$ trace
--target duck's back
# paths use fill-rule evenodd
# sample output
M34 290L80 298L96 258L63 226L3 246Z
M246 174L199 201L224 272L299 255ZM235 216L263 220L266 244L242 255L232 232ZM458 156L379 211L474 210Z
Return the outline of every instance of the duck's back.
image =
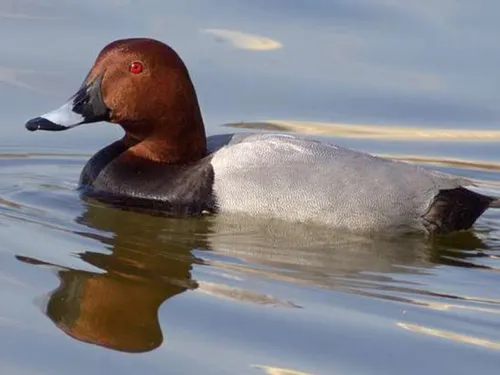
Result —
M378 229L390 227L423 227L422 217L441 190L452 189L471 184L469 180L427 170L418 166L377 157L345 148L289 135L260 134L256 135L237 135L226 145L213 153L211 161L214 172L213 192L220 211L247 213L304 222L316 222L349 229ZM217 143L218 138L214 137L208 142Z

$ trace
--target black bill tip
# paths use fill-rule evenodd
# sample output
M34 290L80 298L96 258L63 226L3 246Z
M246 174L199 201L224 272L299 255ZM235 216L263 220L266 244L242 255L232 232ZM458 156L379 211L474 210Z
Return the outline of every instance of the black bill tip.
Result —
M69 128L68 127L56 124L42 117L37 117L28 121L25 125L26 129L30 131L44 130L51 131L59 131L66 130Z

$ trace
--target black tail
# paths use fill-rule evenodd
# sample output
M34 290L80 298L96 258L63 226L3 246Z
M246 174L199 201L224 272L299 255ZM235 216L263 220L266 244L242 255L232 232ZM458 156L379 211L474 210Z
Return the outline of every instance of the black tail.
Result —
M484 212L489 207L500 208L500 200L495 198L480 194L461 187L450 190L441 190L437 196L435 197L428 210L422 217L426 228L431 233L446 233L460 230L469 229Z

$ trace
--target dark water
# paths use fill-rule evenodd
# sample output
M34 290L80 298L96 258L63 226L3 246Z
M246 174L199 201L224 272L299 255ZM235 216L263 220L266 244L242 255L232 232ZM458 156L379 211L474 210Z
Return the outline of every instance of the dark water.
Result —
M0 87L2 136L0 146L0 374L284 374L497 374L500 367L500 211L487 211L472 231L431 240L420 237L363 236L272 221L260 221L228 216L199 219L169 219L113 209L92 201L83 201L75 190L81 168L92 153L120 135L119 129L107 124L90 125L65 133L27 133L23 121L57 106L76 89L99 49L113 38L135 35L150 35L171 43L181 54L193 73L209 134L236 130L218 125L230 122L271 120L370 123L375 132L391 126L389 134L375 138L360 134L342 135L329 140L367 151L396 156L476 179L479 190L500 196L496 104L491 98L498 97L496 48L488 48L499 25L490 16L499 5L485 1L491 9L445 1L395 2L387 0L342 2L338 1L171 1L45 2L0 0L0 30L9 35L0 46ZM418 129L393 138L406 125ZM271 39L266 41L237 33L257 34ZM471 130L467 137L456 131Z

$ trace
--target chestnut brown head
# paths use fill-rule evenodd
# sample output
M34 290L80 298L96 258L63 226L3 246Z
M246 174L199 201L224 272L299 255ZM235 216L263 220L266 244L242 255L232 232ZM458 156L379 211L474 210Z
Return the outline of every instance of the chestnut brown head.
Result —
M65 130L84 124L104 121L120 124L126 132L128 137L139 142L146 140L162 140L167 143L184 142L205 143L205 132L196 94L188 72L183 61L173 49L160 41L144 38L134 38L114 41L103 48L77 93L71 97L69 101L57 109L30 120L26 124L27 130Z

